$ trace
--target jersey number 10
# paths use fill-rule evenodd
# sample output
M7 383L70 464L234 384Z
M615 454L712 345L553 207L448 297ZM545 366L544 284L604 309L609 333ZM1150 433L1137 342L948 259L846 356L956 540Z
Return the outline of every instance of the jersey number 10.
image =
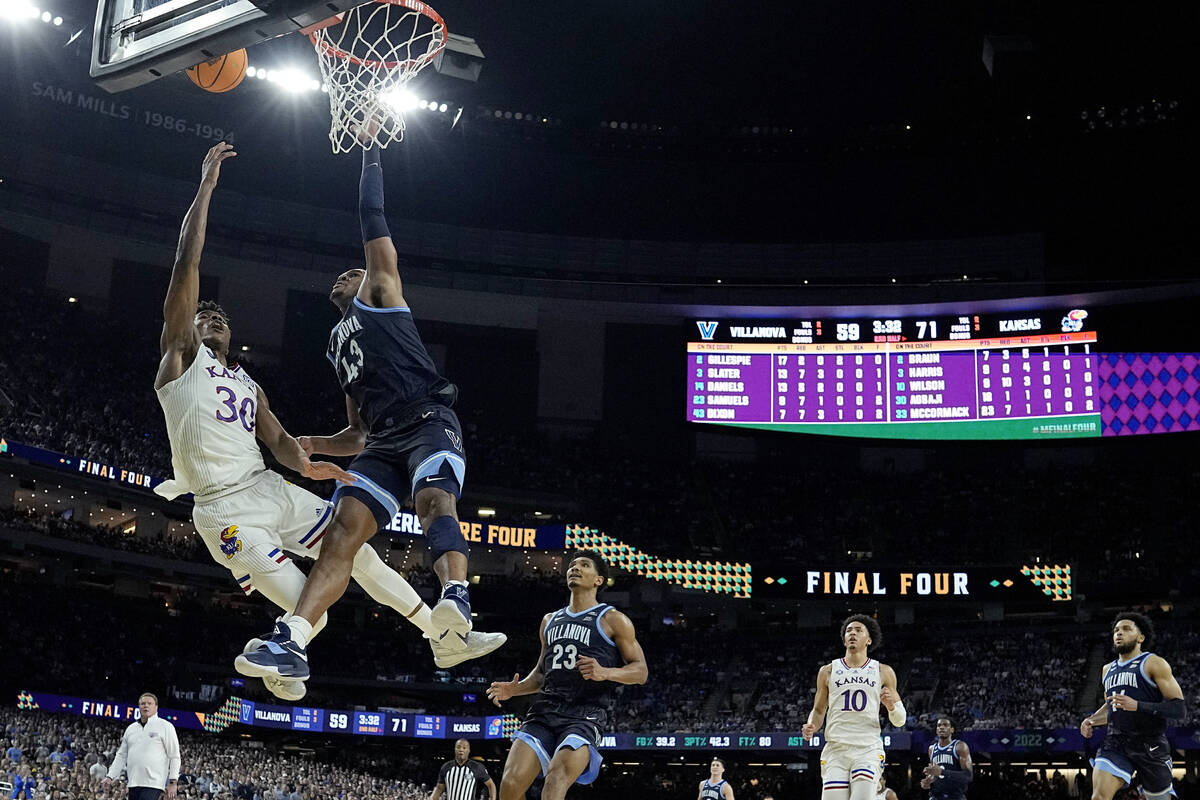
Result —
M865 690L860 689L852 692L847 692L843 693L844 706L842 711L861 711L865 710L867 703L867 698Z

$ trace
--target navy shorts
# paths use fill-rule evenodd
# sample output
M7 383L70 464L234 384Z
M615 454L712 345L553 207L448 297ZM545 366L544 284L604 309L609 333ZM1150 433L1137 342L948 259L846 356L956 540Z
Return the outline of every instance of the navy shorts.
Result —
M333 497L335 504L342 494L353 496L368 505L380 529L389 524L400 510L402 502L426 486L442 489L460 497L464 483L466 467L461 426L456 415L450 408L432 401L404 411L392 426L368 436L365 448L354 458L347 470L359 479L353 486L339 485Z
M1140 780L1143 790L1152 794L1161 794L1170 790L1173 795L1172 759L1170 746L1165 736L1147 738L1123 736L1118 734L1109 734L1092 760L1094 769L1117 776L1129 784L1135 772Z
M514 736L529 746L539 758L542 776L547 774L552 756L562 749L577 749L586 745L590 752L589 765L575 782L584 785L592 783L598 775L603 758L599 752L601 731L601 726L606 724L608 715L604 709L596 706L555 706L545 707L540 703L532 706L524 721Z

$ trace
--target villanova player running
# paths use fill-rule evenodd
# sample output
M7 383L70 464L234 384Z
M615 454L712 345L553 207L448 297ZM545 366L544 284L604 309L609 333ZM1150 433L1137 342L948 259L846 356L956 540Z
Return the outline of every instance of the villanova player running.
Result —
M1093 800L1110 800L1137 772L1144 797L1155 800L1175 794L1173 789L1171 752L1165 732L1169 720L1182 724L1186 712L1183 693L1166 660L1145 650L1153 643L1154 633L1152 622L1139 612L1124 612L1116 617L1112 626L1114 650L1118 657L1101 670L1106 703L1081 723L1080 732L1089 739L1097 726L1108 725L1109 731L1093 762Z
M472 658L491 652L506 641L504 634L473 633L467 585L468 546L459 526L456 504L464 483L465 467L461 427L452 409L457 389L439 375L421 340L402 291L397 255L384 218L383 179L379 148L364 147L358 206L367 268L347 270L336 279L329 297L343 318L332 330L327 354L345 391L348 426L333 436L300 437L305 452L354 457L348 469L356 482L337 488L333 518L324 537L323 552L311 572L294 614L262 647L237 657L236 668L245 675L279 675L305 681L309 674L306 647L313 625L346 591L355 552L399 513L402 501L411 495L432 553L434 569L444 585L441 601L431 611L436 640L464 648Z
M878 622L868 616L859 614L848 617L842 624L841 637L846 649L844 657L820 668L814 707L801 731L804 739L812 739L825 723L826 743L821 754L822 800L872 800L878 777L883 771L885 760L879 720L880 704L887 708L889 720L898 728L906 722L906 712L896 690L896 677L893 668L869 658L868 647L881 645L882 635Z
M562 800L572 783L591 784L597 776L602 759L599 750L601 732L609 721L614 683L644 684L649 672L631 620L611 606L597 601L597 591L608 582L608 568L602 556L590 551L577 551L567 566L567 585L572 594L568 606L544 616L540 628L541 652L536 666L523 680L516 674L511 681L491 683L486 695L497 705L515 696L542 693L531 705L509 752L501 783L501 800L522 800L539 772L545 776L542 800Z
M355 480L335 464L310 461L298 442L289 435L272 412L262 389L240 366L228 360L231 332L229 319L221 307L209 301L199 302L199 265L205 241L208 210L223 162L237 154L223 141L210 149L203 163L201 184L181 226L178 249L164 304L164 325L160 340L161 358L154 386L164 413L171 449L174 477L154 489L169 500L188 491L194 494L193 522L215 562L229 569L246 595L257 590L288 614L297 606L306 578L287 553L317 557L332 512L329 502L266 469L258 444L265 444L280 463L311 479ZM428 635L435 633L429 609L404 578L387 566L372 547L364 543L353 555L353 576L373 599L398 611ZM302 681L266 674L263 680L275 695L295 703L306 695ZM453 648L431 640L437 664L446 667L472 656L462 647ZM314 634L326 624L324 614L315 621ZM248 650L262 642L252 638Z
M725 764L722 758L714 757L710 763L710 777L700 782L698 800L734 800L734 793L730 784L724 778Z
M936 742L929 747L929 764L924 770L924 776L920 784L923 789L930 789L930 800L964 800L966 796L966 787L973 777L973 766L969 748L965 742L953 738L954 728L952 721L947 717L938 717L935 728L937 737Z

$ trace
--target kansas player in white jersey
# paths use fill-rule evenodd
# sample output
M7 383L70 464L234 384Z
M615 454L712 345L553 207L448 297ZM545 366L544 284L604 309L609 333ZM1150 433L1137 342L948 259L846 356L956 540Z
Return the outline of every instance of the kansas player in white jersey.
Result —
M886 782L886 776L880 775L877 787L877 792L875 800L899 800L898 796L895 791L887 787Z
M222 142L210 149L203 163L201 184L183 222L178 249L164 306L164 325L160 341L161 359L154 386L164 414L172 451L173 478L155 489L169 499L190 491L195 496L193 522L215 561L230 570L245 593L258 590L289 615L296 607L306 578L286 553L315 558L332 515L330 503L267 470L257 443L263 442L281 464L312 479L355 480L335 464L309 461L296 439L288 435L270 409L265 393L245 371L227 360L231 335L228 315L213 302L198 302L199 264L205 238L208 208L223 161L235 155L231 145ZM434 632L429 609L402 576L389 568L371 546L363 546L354 558L354 577L372 598L397 610L427 634ZM305 696L304 683L281 676L265 676L268 688L279 697L295 702ZM465 647L431 640L438 666L450 666L474 655ZM323 616L315 627L321 629L327 620Z
M885 762L879 718L880 705L887 709L889 719L897 728L904 725L906 712L897 692L896 676L892 668L869 657L868 649L881 643L882 633L877 621L865 615L854 615L845 619L841 627L841 638L846 648L844 657L822 667L818 674L816 699L808 720L801 731L805 739L811 739L824 725L826 742L821 754L822 800L871 800L875 796L878 777L882 774Z
M698 800L734 800L734 791L728 781L724 779L725 764L722 758L714 757L710 763L710 776L700 782Z
M1183 692L1167 661L1149 651L1155 636L1151 619L1137 612L1122 612L1112 622L1112 642L1117 659L1105 665L1101 671L1106 704L1081 722L1080 731L1085 738L1091 738L1095 727L1107 725L1109 730L1093 761L1093 800L1109 800L1136 776L1140 780L1142 797L1160 800L1176 794L1173 788L1171 747L1166 732L1169 721L1181 726L1186 720L1186 710Z

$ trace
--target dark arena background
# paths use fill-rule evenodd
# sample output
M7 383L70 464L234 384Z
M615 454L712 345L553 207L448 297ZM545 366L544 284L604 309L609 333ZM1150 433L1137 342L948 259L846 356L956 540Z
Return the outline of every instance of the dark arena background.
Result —
M248 77L229 93L203 92L174 67L136 86L103 85L88 73L103 37L94 0L0 0L0 734L0 792L26 798L124 798L124 784L100 785L142 692L154 692L182 743L180 797L327 800L428 798L461 736L497 784L529 697L493 706L486 688L535 666L540 618L567 602L565 563L575 547L600 550L615 569L602 599L628 614L645 651L649 680L617 688L598 780L569 797L692 800L716 755L738 800L821 798L820 734L803 737L820 667L843 655L838 626L851 613L875 618L885 639L870 655L893 667L908 719L899 729L881 715L887 783L902 800L929 797L920 786L937 719L949 716L975 760L969 800L1091 798L1103 728L1085 740L1079 724L1102 703L1101 669L1113 658L1111 622L1121 609L1148 615L1187 704L1167 730L1175 791L1200 797L1200 602L1196 513L1200 404L1197 248L1195 7L1186 3L818 3L664 4L434 3L452 32L473 38L484 56L455 55L415 76L404 139L383 151L387 216L407 300L438 369L457 384L468 477L458 509L471 550L469 578L476 628L509 635L497 652L443 671L414 627L352 585L309 652L313 670L303 705L287 704L232 668L245 639L269 629L278 610L214 559L191 525L191 496L168 502L152 490L173 474L165 424L153 390L164 301L181 221L195 193L205 152L221 139L235 145L212 199L199 291L229 312L233 355L266 388L279 421L294 435L339 431L346 408L324 350L338 314L326 297L335 275L363 261L357 213L359 158L329 153L330 101L310 42L298 33L248 45ZM411 503L370 544L432 604L441 592ZM266 455L268 466L327 498L334 484L306 482Z

